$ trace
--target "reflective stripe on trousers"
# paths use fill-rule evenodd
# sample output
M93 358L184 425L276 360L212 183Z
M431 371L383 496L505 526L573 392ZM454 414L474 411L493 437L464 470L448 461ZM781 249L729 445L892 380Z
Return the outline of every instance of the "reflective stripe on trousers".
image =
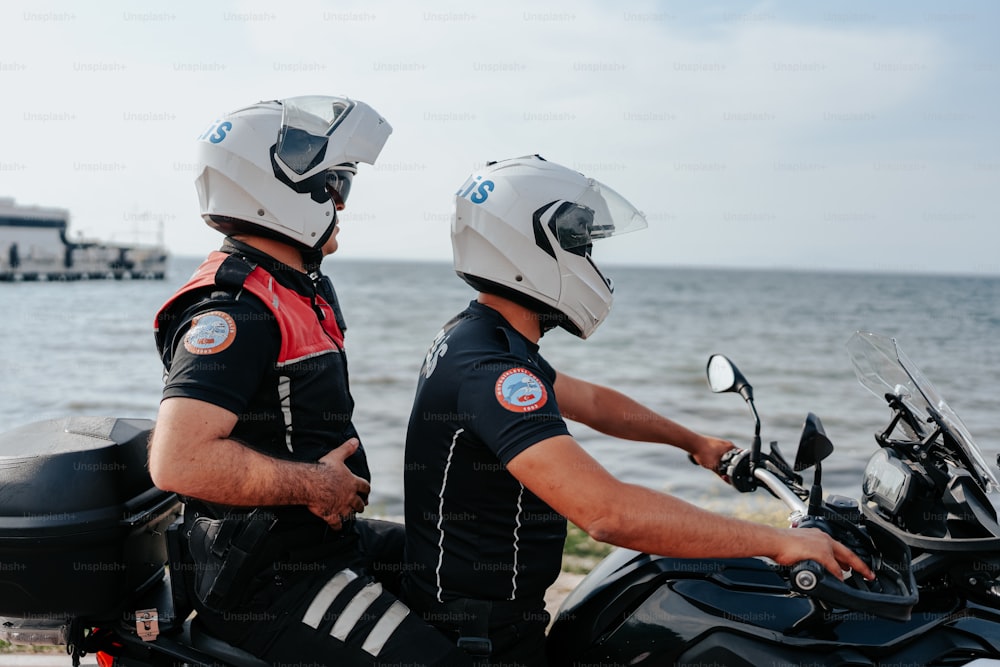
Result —
M355 593L334 622L329 634L343 642L362 618L367 609L383 594L382 584L372 581ZM348 568L335 574L320 590L313 599L302 618L302 622L314 629L318 629L331 606L358 575ZM386 609L370 631L362 646L363 650L372 655L377 656L393 633L400 625L410 612L407 606L396 600Z

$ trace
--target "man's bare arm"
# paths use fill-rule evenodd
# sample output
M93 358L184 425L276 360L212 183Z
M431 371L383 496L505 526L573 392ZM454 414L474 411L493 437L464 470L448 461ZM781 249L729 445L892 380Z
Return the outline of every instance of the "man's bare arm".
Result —
M238 419L236 415L218 406L194 399L174 397L162 401L149 448L149 469L154 482L159 488L215 503L237 506L274 505L303 505L335 528L340 528L343 517L364 510L370 488L367 481L352 474L344 462L360 445L354 438L314 463L294 462L270 457L228 438Z
M699 434L659 414L626 395L613 389L585 381L559 372L554 387L560 410L564 417L587 425L603 433L622 439L669 444L677 447L693 455L699 464L714 471L717 467L721 456L734 446L730 441Z
M850 550L821 531L813 529L780 529L728 517L704 510L675 497L640 486L619 481L590 456L572 437L563 435L539 442L516 456L507 466L508 471L555 510L583 529L596 540L655 554L686 558L709 557L727 558L766 556L785 566L807 559L816 560L839 578L842 570L853 568L869 579L873 576L869 568Z

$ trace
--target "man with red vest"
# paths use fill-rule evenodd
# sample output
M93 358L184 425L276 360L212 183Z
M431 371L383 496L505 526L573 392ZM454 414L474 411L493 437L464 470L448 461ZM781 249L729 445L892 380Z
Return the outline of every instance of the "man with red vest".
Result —
M353 421L344 344L344 325L332 284L320 271L321 259L337 250L338 210L343 209L359 162L374 164L392 128L366 103L341 97L308 96L256 104L221 117L199 137L196 185L205 222L228 237L156 315L156 343L166 370L163 398L149 450L149 466L155 485L186 497L184 533L193 563L192 591L200 625L209 632L269 661L343 665L398 664L468 664L462 653L396 599L390 577L377 581L370 573L392 571L392 559L402 559L401 526L355 518L367 505L370 473Z

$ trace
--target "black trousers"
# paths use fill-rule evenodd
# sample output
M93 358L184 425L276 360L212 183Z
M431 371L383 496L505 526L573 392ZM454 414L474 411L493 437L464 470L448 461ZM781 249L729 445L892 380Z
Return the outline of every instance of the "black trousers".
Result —
M380 521L358 521L358 544L337 557L315 562L277 563L255 578L244 601L235 608L223 612L199 609L198 619L211 633L275 664L406 667L474 665L473 659L397 598L402 558L403 533L401 525Z

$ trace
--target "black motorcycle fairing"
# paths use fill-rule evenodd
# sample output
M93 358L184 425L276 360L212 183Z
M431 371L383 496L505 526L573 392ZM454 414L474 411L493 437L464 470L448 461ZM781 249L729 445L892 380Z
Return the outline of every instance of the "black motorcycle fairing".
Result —
M616 549L593 570L564 601L549 635L549 646L585 646L595 642L632 615L650 593L671 578L700 579L711 576L728 586L739 588L754 586L784 594L788 592L787 586L773 570L758 559L724 560L703 560L670 558L639 553L625 549ZM726 572L734 572L738 569L744 569L738 577Z
M824 609L807 598L789 595L787 587L772 585L779 574L769 563L756 559L685 562L681 559L659 558L639 569L660 570L659 581L649 586L638 584L630 588L620 580L615 590L631 590L631 609L611 620L605 613L610 605L606 599L597 598L563 611L574 623L556 623L549 635L550 662L554 667L577 664L642 665L740 665L787 664L832 665L937 664L936 656L943 661L995 655L1000 628L996 611L983 607L972 610L955 596L930 597L916 608L908 622L895 621L856 611ZM684 570L670 571L671 563L686 566ZM632 576L649 581L647 577L633 570ZM580 634L581 627L588 627L589 637Z
M785 643L775 644L760 638L726 631L715 632L703 638L689 650L669 659L649 657L633 664L640 665L672 664L682 667L713 665L725 665L729 667L758 667L762 665L807 665L817 667L829 667L895 665L962 665L979 658L991 658L997 650L994 637L982 636L979 629L989 633L996 631L988 622L978 628L972 627L971 621L961 620L940 626L936 631L918 634L904 647L890 646L883 649L860 650L849 645L835 644L824 646L790 646Z

